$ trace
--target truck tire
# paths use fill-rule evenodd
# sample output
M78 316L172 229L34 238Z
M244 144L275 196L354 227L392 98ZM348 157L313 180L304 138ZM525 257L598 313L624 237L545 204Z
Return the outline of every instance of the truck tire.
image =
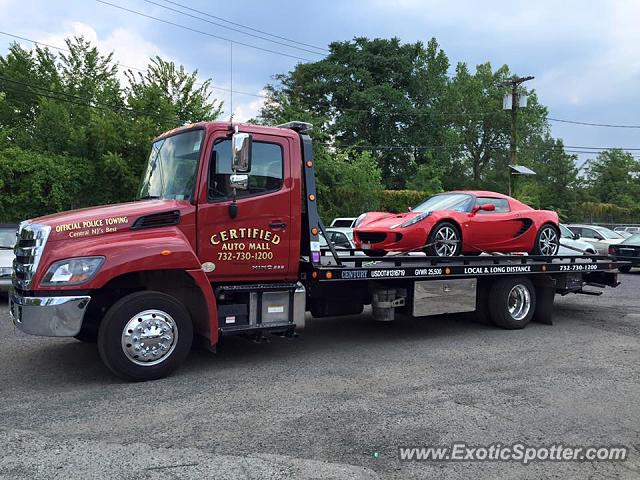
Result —
M619 267L618 268L619 272L624 273L629 273L631 270L631 266L621 266Z
M491 288L489 299L489 311L492 322L497 326L507 329L519 329L523 328L530 322L534 315L536 303L536 291L531 281L525 277L510 277L495 280Z
M190 350L193 339L193 325L189 314L183 304L170 295L153 291L144 291L130 294L120 299L107 311L100 325L98 336L98 348L102 360L111 371L123 379L131 381L142 381L158 379L167 376L183 362Z

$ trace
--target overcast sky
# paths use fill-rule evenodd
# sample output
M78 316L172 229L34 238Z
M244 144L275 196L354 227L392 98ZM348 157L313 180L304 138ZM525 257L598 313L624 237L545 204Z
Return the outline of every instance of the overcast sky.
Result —
M426 41L435 36L447 54L453 68L461 60L472 66L488 61L496 67L506 63L518 74L536 76L527 86L534 88L553 118L603 123L640 125L640 1L541 1L406 0L312 1L237 0L230 2L214 2L202 0L174 0L191 7L240 24L318 47L326 47L330 41L351 39L355 36L380 37L398 36L404 42ZM172 26L91 0L0 0L0 31L62 46L64 37L80 34L97 43L104 52L112 51L120 64L144 68L149 57L157 54L198 70L201 76L212 78L216 87L230 87L230 42ZM274 74L289 71L299 60L235 44L233 51L233 89L258 95ZM121 6L218 36L311 60L321 59L322 55L269 42L175 13L141 0L104 0ZM640 149L640 129L602 128L552 123L553 134L570 146L615 146ZM261 98L236 94L234 100L235 119L248 119L260 108ZM0 34L0 52L5 53L11 38ZM216 89L215 94L229 107L229 93ZM160 0L152 1L178 9ZM299 46L313 52L317 48Z

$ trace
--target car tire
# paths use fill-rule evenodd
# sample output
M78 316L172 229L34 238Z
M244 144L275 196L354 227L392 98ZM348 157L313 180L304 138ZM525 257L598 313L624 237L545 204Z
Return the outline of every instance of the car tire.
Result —
M435 225L430 232L427 241L427 246L423 249L427 256L440 257L451 257L460 255L462 248L462 243L461 232L457 225L451 222L444 221ZM438 245L438 239L456 241L455 246L445 244ZM449 248L453 246L453 249Z
M181 364L189 353L193 340L193 326L189 313L182 303L170 295L153 291L144 291L130 294L117 301L106 313L100 325L98 333L98 347L101 358L107 367L118 376L128 381L142 381L158 379L167 376Z
M381 250L363 250L364 254L369 257L375 257L377 258L386 256L388 252Z
M624 273L628 273L630 272L632 267L630 266L622 266L618 267L619 272Z
M532 281L525 277L509 277L496 280L491 287L489 297L489 312L492 323L495 325L505 329L519 329L523 328L530 322L534 315L536 304L536 291Z
M548 223L541 226L536 236L534 246L530 254L541 256L552 256L557 255L560 245L560 233L557 227Z

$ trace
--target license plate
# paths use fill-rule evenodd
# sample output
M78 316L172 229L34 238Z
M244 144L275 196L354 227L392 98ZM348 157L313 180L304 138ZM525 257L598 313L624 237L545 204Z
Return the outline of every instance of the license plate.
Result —
M362 249L364 250L371 249L371 247L372 245L368 243L362 243Z

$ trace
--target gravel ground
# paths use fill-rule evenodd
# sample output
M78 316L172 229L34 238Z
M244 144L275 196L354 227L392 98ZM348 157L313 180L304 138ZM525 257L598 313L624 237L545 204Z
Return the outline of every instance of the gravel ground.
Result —
M522 331L504 331L457 316L398 320L390 324L377 324L367 315L309 321L299 339L272 338L269 343L255 344L239 338L227 339L216 355L195 350L184 366L168 379L142 384L124 383L113 377L101 363L96 348L70 339L33 338L13 329L4 300L0 312L0 479L58 478L214 478L277 479L281 478L356 479L397 478L640 478L640 273L619 276L623 284L600 297L572 296L557 299L553 326L532 324ZM581 445L627 445L631 449L627 462L536 463L526 466L515 463L439 462L400 462L397 457L398 445L442 445L457 441L480 445L515 443Z

